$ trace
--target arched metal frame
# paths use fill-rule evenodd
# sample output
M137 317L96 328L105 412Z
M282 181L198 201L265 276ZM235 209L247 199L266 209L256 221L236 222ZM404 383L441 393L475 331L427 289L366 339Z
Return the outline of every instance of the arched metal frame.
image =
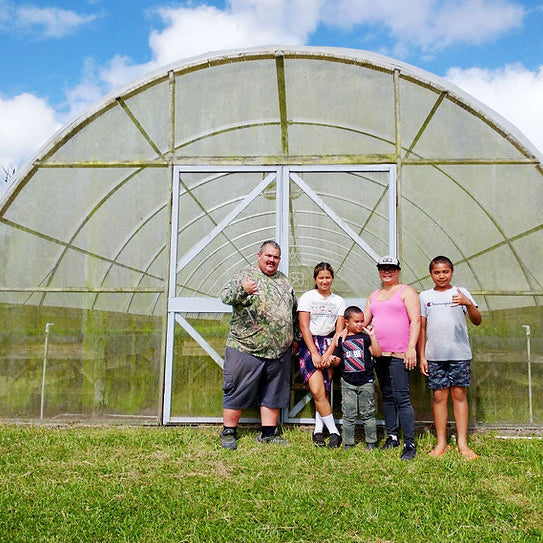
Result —
M304 164L314 162L355 164L380 163L394 163L398 166L399 189L399 223L402 216L402 202L405 197L402 188L402 169L411 166L431 166L446 179L460 187L477 205L500 232L500 227L492 216L462 184L445 170L448 165L533 165L541 175L541 162L535 150L514 127L480 104L449 84L421 70L378 55L363 52L328 48L259 49L223 54L187 62L179 68L165 69L125 90L122 95L105 100L104 104L66 128L40 151L36 159L22 171L4 197L0 217L0 222L8 226L48 240L62 249L56 262L38 285L20 288L16 285L2 285L0 289L7 292L42 292L42 301L48 291L55 292L58 288L53 286L55 273L68 249L90 254L94 257L109 262L109 266L124 266L117 257L124 251L122 242L112 258L86 250L74 243L78 233L102 205L121 187L144 170L158 168L168 168L173 163L227 163L232 160L225 157L215 157L179 156L177 152L199 141L254 126L276 126L280 128L283 155L266 155L264 163ZM296 125L315 126L332 126L322 122L291 118L287 114L287 98L285 78L285 61L294 61L299 59L344 64L391 75L394 83L394 139L388 139L377 134L340 124L333 125L334 130L357 133L366 133L371 138L384 141L395 149L393 153L371 156L365 155L289 156L289 128ZM184 75L231 63L256 62L275 58L277 73L280 120L240 123L218 128L213 127L207 132L180 142L176 140L175 127L176 80ZM5 217L6 213L18 194L38 171L57 168L74 170L92 168L128 168L130 172L92 208L66 240L53 238ZM518 153L517 157L429 157L415 152L418 145L445 101L453 103L487 125L511 144ZM55 153L87 126L116 107L123 111L155 156L149 159L111 161L55 160ZM169 115L169 149L162 149L129 106L130 99L144 91L164 83L168 83L170 96ZM401 81L407 81L426 88L437 97L412 139L404 143L401 139ZM485 251L495 250L498 245L505 245L510 248L531 288L525 290L505 289L501 291L483 292L484 281L478 280L482 293L491 296L519 294L538 297L541 286L537 284L512 246L507 234L501 229L502 240ZM165 288L131 287L115 287L115 292L135 293L139 292L163 294ZM107 293L113 289L103 286L107 278L107 272L100 286L88 288L72 287L65 291ZM141 278L154 276L144 269L132 268ZM398 232L398 248L401 255L404 230ZM461 261L468 262L482 251L476 255L462 253ZM135 237L144 224L138 223L129 237ZM257 157L243 157L243 163L262 161ZM436 228L440 228L439 220L429 217ZM164 279L157 275L153 278L162 283ZM146 268L158 257L155 253ZM166 251L165 244L159 251Z

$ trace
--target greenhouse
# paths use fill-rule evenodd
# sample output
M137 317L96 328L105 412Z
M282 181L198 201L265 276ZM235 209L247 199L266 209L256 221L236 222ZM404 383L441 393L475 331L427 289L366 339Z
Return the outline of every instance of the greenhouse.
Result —
M384 254L396 254L402 262L402 280L419 291L431 287L427 263L436 255L445 254L455 263L455 283L470 289L483 313L483 325L469 329L474 353L469 417L473 425L543 425L543 266L543 172L541 155L519 131L483 104L438 77L401 62L365 51L306 47L265 47L208 54L169 66L108 97L57 133L19 173L0 201L0 310L2 321L0 356L0 416L5 420L137 420L167 424L220 421L222 413L222 364L231 308L220 303L220 291L235 271L255 259L262 240L276 239L282 247L281 266L299 294L313 286L312 271L317 261L329 261L335 269L334 291L359 305L378 284L376 260ZM313 415L313 405L293 368L290 408L282 413L283 422L307 422ZM418 422L431 421L430 392L418 369L412 374L412 398ZM335 414L340 417L339 395L334 393Z

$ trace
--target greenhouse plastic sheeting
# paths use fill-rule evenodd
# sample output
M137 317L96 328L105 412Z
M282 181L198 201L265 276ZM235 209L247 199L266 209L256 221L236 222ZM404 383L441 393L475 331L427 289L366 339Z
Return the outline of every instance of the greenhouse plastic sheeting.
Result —
M402 262L402 280L418 290L431 287L427 262L439 253L449 256L455 264L455 281L472 291L484 315L483 325L469 329L474 350L471 422L487 424L543 424L542 313L543 180L540 154L520 132L493 111L444 80L404 63L364 51L305 47L268 47L209 54L170 65L110 96L58 132L19 173L0 201L0 309L3 325L0 334L0 415L5 418L77 418L176 421L221 420L221 368L229 311L217 301L222 286L237 268L255 259L261 241L281 235L284 268L299 294L312 286L312 270L317 261L329 261L336 269L335 293L361 302L377 284L375 257L387 253L397 254ZM294 371L291 406L285 420L309 420L314 412ZM430 396L422 377L413 376L413 399L418 420L430 420Z

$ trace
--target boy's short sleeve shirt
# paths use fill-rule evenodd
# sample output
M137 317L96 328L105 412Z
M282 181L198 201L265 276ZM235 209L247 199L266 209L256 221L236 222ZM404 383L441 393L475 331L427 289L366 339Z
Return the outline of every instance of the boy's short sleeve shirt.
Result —
M326 336L335 331L336 320L338 316L343 316L345 309L345 302L342 297L333 293L326 297L321 296L316 288L303 294L298 301L298 311L310 312L310 320L309 327L312 335Z
M469 342L466 319L466 306L453 306L452 297L456 292L458 288L476 305L472 296L465 288L453 286L449 290L441 291L431 289L424 291L420 294L421 316L426 318L426 337L425 354L428 361L469 360L473 357Z
M341 359L340 369L342 378L348 383L355 386L366 384L375 380L373 371L374 363L371 354L369 350L371 343L369 336L364 333L347 336L344 341L340 338L339 343L334 351L334 355Z

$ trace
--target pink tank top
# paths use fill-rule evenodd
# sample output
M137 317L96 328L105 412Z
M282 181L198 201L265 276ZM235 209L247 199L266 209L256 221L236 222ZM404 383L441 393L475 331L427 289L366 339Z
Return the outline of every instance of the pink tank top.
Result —
M379 291L375 291L370 300L370 310L373 316L372 321L375 328L376 337L381 347L383 352L395 352L404 353L407 349L409 338L410 326L410 322L404 302L400 296L406 285L402 285L394 294L390 299L382 301L376 300L376 296Z

